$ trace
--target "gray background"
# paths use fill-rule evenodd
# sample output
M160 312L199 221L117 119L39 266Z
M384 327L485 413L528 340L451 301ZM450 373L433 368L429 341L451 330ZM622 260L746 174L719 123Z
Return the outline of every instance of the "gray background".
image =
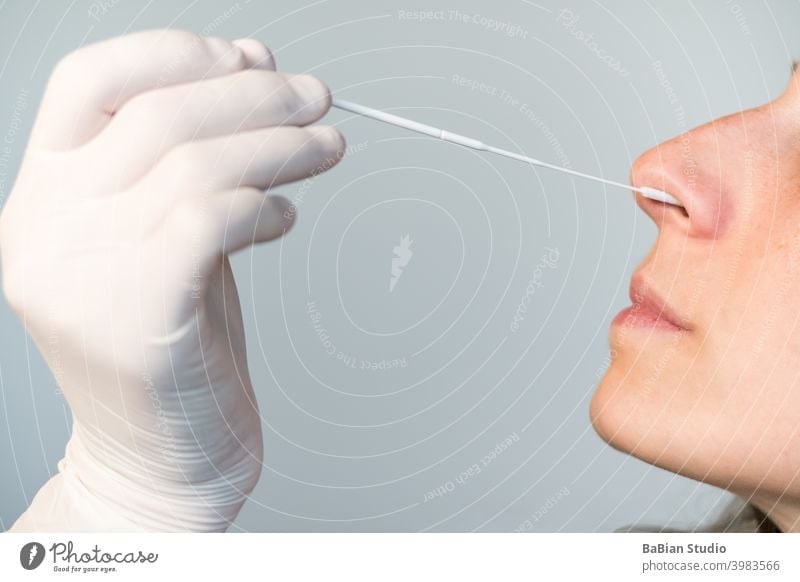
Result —
M669 474L610 449L595 435L588 421L588 402L607 361L607 324L626 303L629 276L654 239L655 229L626 192L483 155L333 110L326 121L339 124L353 150L336 169L309 182L279 188L299 206L299 219L290 237L234 257L247 326L250 367L263 415L267 454L262 479L231 531L607 531L634 522L686 525L709 519L723 507L728 494ZM62 55L81 44L144 28L179 27L217 36L262 38L273 50L281 69L317 74L343 97L430 122L556 163L625 182L635 156L655 144L710 119L762 103L782 90L799 47L800 6L795 2L668 1L477 2L207 1L203 2L0 0L0 139L12 152L0 161L0 200L8 196L49 70ZM56 468L70 430L69 412L46 367L7 306L0 302L0 529L9 527ZM389 289L392 250L404 234L411 235L413 256L392 293ZM532 279L538 283L516 332L509 327ZM419 22L400 13L441 9L443 19ZM362 363L400 359L407 366L381 370L361 369ZM487 464L481 460L508 436L513 443ZM313 301L325 338L315 331L306 302ZM511 35L483 24L483 16L509 24ZM549 246L559 260L536 270ZM454 78L484 83L484 90L461 86ZM578 20L566 27L561 9L571 10ZM482 471L459 480L476 463ZM427 491L445 492L425 502Z

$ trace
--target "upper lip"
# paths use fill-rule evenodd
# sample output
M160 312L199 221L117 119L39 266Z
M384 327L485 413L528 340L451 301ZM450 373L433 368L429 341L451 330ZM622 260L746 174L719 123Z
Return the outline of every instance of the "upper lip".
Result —
M688 322L677 313L672 308L660 295L653 287L645 276L640 273L637 273L632 277L629 292L629 296L634 305L638 305L645 309L656 313L662 319L681 329L688 330L689 328Z

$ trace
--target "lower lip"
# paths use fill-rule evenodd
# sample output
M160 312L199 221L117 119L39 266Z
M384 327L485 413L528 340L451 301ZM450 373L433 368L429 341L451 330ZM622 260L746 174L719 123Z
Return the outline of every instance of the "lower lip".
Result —
M682 332L686 330L665 319L653 310L641 305L631 305L616 315L611 325L617 327L627 327L656 329L674 332Z

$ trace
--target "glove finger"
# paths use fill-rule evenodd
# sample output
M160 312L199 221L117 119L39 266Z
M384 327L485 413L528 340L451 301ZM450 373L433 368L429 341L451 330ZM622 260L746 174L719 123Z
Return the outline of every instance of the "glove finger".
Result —
M250 245L274 239L289 231L294 221L295 213L291 211L291 204L285 197L268 195L262 191L254 188L239 188L210 194L202 201L185 198L172 208L163 224L163 235L175 257L190 255L192 279L204 283L209 273L217 266L222 256ZM175 265L175 269L185 271L188 262L184 260ZM198 299L206 285L201 284L197 286Z
M334 166L344 155L345 142L338 130L329 126L315 125L306 127L274 127L210 139L184 143L168 152L148 174L133 188L139 197L175 198L184 197L196 198L206 193L245 187L252 187L262 190L315 175Z
M246 68L248 62L240 46L222 39L200 37L190 32L177 30L151 30L119 37L83 47L71 53L59 62L49 81L31 139L31 144L44 149L62 150L75 148L87 142L104 128L123 105L134 96L153 89L223 75Z
M251 188L242 188L216 194L211 201L212 210L225 220L220 249L221 253L230 253L258 243L267 242L283 235L293 226L296 215L289 200L282 196L265 194L262 190Z
M267 46L259 40L251 38L243 38L232 41L237 46L243 51L249 68L272 71L276 71L276 64L274 56Z
M149 170L164 153L181 143L279 125L305 125L315 122L327 112L330 106L330 94L324 83L314 77L306 75L294 75L258 70L247 70L218 78L146 92L130 100L117 114L103 133L88 146L84 153L92 159L124 160L124 164L115 166L115 171L105 177L113 182L107 187L114 188L131 184Z

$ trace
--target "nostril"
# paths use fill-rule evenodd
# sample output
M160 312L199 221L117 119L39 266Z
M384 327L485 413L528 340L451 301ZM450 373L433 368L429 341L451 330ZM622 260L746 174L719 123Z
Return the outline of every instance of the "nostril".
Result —
M650 198L643 196L644 202L644 210L647 206L652 209L651 216L653 216L652 212L657 212L662 216L668 213L673 212L683 217L688 219L690 216L685 207L660 200L656 198Z
M653 188L644 186L638 188L638 191L647 198L668 204L684 208L682 204L675 198L666 192Z
M654 211L658 210L659 214L671 212L679 213L685 218L689 218L689 214L683 203L678 199L665 191L646 186L640 186L633 189L642 196L643 202L642 208L646 210L648 206Z
M678 212L685 218L689 218L690 216L686 208L682 206L674 205L668 203L664 203L666 209L672 210Z

